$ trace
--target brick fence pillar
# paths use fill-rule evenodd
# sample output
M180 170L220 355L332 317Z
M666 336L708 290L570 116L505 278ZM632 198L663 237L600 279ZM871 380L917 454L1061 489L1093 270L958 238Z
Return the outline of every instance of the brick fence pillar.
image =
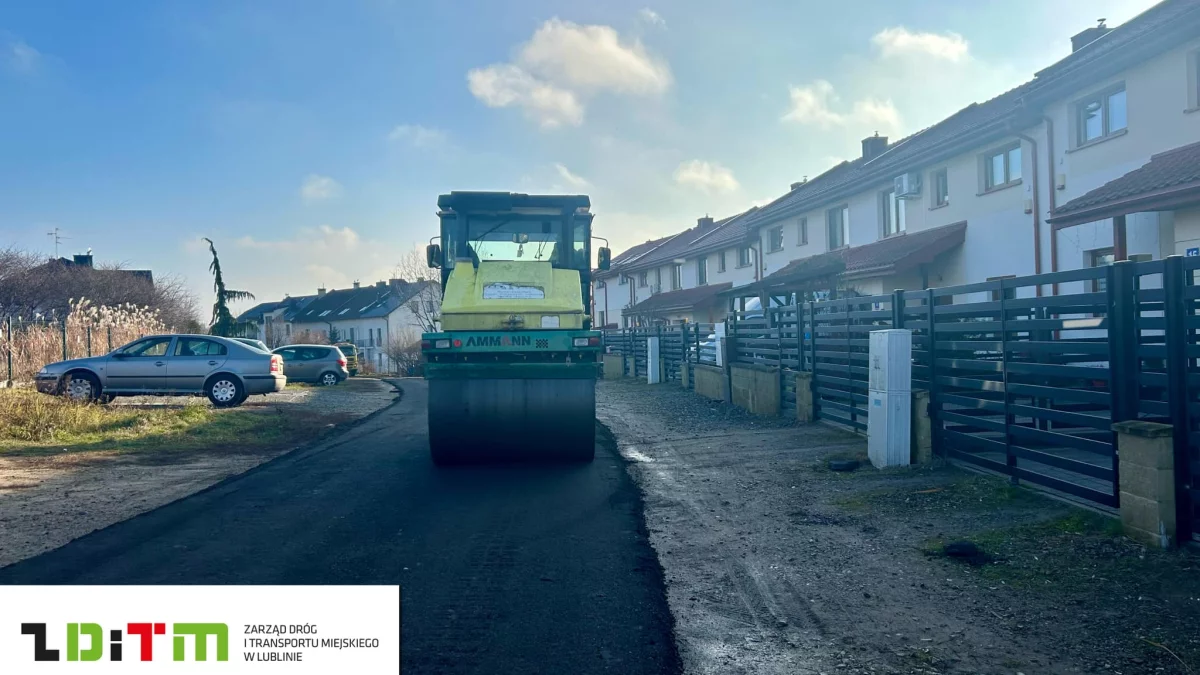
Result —
M1120 513L1125 535L1147 545L1159 548L1170 548L1176 544L1176 490L1174 473L1173 426L1143 421L1127 421L1113 424L1113 430L1117 432L1120 482Z

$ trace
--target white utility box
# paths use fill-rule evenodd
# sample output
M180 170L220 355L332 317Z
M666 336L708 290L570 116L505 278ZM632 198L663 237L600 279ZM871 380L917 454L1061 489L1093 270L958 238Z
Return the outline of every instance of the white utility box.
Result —
M911 393L911 375L912 341L911 331L902 329L891 329L887 330L870 331L869 336L869 390L883 392L897 392L901 391Z
M660 343L658 337L649 337L647 340L647 384L658 384L662 382L662 375L660 367Z
M911 331L899 329L871 331L869 338L868 452L868 456L875 468L910 465L911 451L911 358L912 344Z

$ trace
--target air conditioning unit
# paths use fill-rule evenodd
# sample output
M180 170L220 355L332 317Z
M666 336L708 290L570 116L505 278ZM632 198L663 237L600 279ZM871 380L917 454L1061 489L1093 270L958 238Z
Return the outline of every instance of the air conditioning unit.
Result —
M894 190L897 197L904 199L911 199L919 196L921 188L921 175L916 172L909 172L894 178Z

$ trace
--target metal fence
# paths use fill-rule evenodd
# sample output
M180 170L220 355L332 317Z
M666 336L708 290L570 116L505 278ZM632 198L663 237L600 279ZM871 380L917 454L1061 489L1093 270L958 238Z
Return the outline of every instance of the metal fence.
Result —
M1200 539L1200 285L1196 284L1200 258L1176 257L949 287L729 313L727 350L733 363L780 366L782 407L795 409L794 378L787 371L809 371L816 416L861 431L867 426L869 332L894 327L913 331L913 387L929 390L934 449L940 455L1034 483L1104 506L1119 504L1119 480L1113 423L1137 418L1174 425L1181 525L1188 521Z
M145 335L129 327L92 325L81 321L56 319L27 319L16 317L4 317L0 322L0 381L22 383L31 381L42 366L56 361L102 354Z

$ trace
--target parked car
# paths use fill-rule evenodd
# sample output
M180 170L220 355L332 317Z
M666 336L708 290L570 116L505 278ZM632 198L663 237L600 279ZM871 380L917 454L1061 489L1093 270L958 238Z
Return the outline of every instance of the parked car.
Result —
M353 343L345 342L339 342L334 345L342 352L346 359L349 376L353 377L357 375L359 367L359 361L357 348Z
M263 342L259 340L246 338L229 338L241 343L255 348L261 351L270 353L270 348Z
M205 395L217 408L238 406L251 395L282 391L287 383L282 358L227 338L203 335L158 335L143 338L123 346L106 355L58 362L43 367L36 377L36 388L42 393L67 396L73 400L107 402L118 396L149 395Z
M278 348L272 353L283 359L288 377L294 381L313 382L328 386L336 385L351 376L347 366L347 359L338 347L326 345L291 345Z

